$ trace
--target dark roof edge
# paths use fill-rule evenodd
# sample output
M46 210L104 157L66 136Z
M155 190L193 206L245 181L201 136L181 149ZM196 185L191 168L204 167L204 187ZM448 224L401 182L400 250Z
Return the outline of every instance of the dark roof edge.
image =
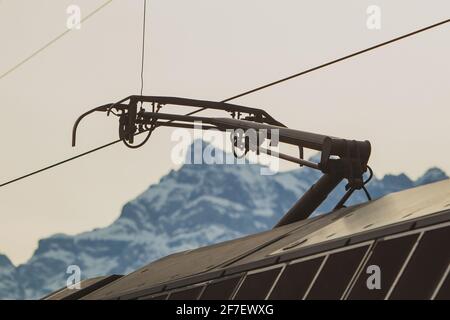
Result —
M244 264L203 273L187 277L171 282L164 283L147 289L137 291L132 289L126 293L111 297L107 299L133 299L143 295L156 294L164 291L193 285L219 278L224 275L231 275L252 270L256 268L264 268L278 263L296 259L343 247L347 245L360 243L372 239L376 239L398 233L417 229L445 222L450 221L450 209L437 212L425 217L421 217L359 233L309 246L300 248L297 250L292 250L288 253L282 253L256 261Z

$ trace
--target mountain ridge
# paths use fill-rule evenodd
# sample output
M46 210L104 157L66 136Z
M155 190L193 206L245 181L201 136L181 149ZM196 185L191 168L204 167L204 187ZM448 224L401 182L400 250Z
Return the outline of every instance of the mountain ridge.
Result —
M0 299L36 299L63 286L68 276L66 272L68 265L76 265L80 267L83 279L108 274L122 274L130 272L154 260L171 253L227 240L270 229L292 205L320 176L320 172L306 168L277 173L272 176L260 175L261 165L248 163L240 165L223 164L225 165L186 164L177 170L172 170L157 183L152 185L134 199L125 204L118 218L109 226L71 236L59 234L40 240L37 248L30 260L16 268L7 257L0 255ZM374 177L368 188L374 199L389 193L448 178L442 170L433 167L417 180L413 181L406 174L394 175L386 175L380 179ZM339 189L332 193L325 203L318 208L317 214L330 211L343 193L343 183ZM348 204L355 204L366 200L363 192L357 192ZM195 152L192 144L187 154ZM201 144L204 149L208 144Z

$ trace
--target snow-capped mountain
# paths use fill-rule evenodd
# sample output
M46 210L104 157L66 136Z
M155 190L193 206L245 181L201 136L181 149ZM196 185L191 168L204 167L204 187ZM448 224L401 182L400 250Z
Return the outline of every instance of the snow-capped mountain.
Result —
M151 186L135 199L125 205L118 219L108 227L72 236L59 234L39 241L39 246L30 260L25 264L15 267L6 256L0 255L0 299L33 299L38 298L65 285L68 276L66 272L69 265L78 265L82 272L82 279L100 275L127 273L153 260L177 251L190 249L270 229L292 205L320 176L320 172L305 168L280 173L270 176L260 174L261 166L249 163L241 165L194 165L186 164L176 171L172 171L161 179L159 183ZM447 178L446 174L437 168L432 168L416 181L412 181L405 175L387 175L381 179L374 178L368 187L374 197ZM318 209L318 213L330 211L343 193L343 185ZM352 203L366 201L363 192L353 195ZM191 146L188 156L192 156L194 148Z
M17 270L10 260L4 255L0 255L0 299L15 299L23 297L24 295L22 288L18 282Z

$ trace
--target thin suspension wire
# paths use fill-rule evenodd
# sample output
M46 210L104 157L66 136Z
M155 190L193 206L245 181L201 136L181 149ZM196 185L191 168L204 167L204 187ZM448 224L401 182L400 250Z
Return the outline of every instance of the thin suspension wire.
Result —
M403 39L450 22L450 19L448 19L429 26L379 44L332 61L310 69L301 72L293 75L251 90L247 91L224 100L221 102L228 102L253 93L289 80L314 71L361 54L389 44ZM117 140L112 142L67 159L49 166L14 179L4 183L0 184L0 188L29 177L71 161L113 145L122 141L123 140ZM187 114L188 115L192 115L201 112L207 108L202 108ZM136 134L139 135L146 131Z
M147 0L143 0L143 18L142 41L141 64L141 70L140 74L141 80L140 95L142 96L143 95L144 85L144 77L145 59L145 55L146 33L146 18L147 4ZM148 129L150 130L146 130L143 132L147 132L147 135L142 142L136 145L133 145L129 143L124 139L122 140L125 145L129 148L133 149L137 149L145 145L152 135L153 129ZM141 109L143 105L143 102L140 103Z
M249 90L221 101L223 103L224 103L243 97L262 90L279 84L312 72L329 66L373 50L390 44L395 42L418 34L428 30L442 25L450 22L450 18L442 21L429 26L425 27L404 35L373 46L353 53L345 56L323 64L300 72L278 80L264 85L251 90ZM194 112L194 114L205 110L207 108L203 108Z
M239 94L225 100L222 102L227 102L256 92L281 83L298 77L312 72L317 70L337 63L373 50L390 44L395 42L418 34L428 30L442 25L450 22L450 18L445 20L437 23L423 28L404 35L390 40L356 52L318 66L289 76L273 82Z
M56 167L71 161L82 157L100 150L121 142L122 140L120 139L101 146L88 151L77 155L54 164L48 166L36 171L30 173L12 180L2 184L0 184L0 187L3 187L13 183L29 177L35 175L44 171L49 170Z
M144 85L144 75L145 57L145 53L146 33L146 18L147 4L147 0L143 0L144 4L143 26L142 37L142 46L141 65L141 87L140 92L141 96L143 95Z
M72 31L72 29L69 29L64 32L53 39L46 44L45 45L34 52L29 56L12 67L5 72L0 75L0 80L1 80L16 70L36 56L45 50ZM80 23L81 23L85 22L107 6L112 3L113 0L108 0L99 7L93 11L83 18L81 19Z

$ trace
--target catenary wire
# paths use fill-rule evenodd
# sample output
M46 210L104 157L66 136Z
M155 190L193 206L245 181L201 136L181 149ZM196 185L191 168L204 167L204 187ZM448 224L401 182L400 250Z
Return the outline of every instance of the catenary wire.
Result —
M16 70L36 56L48 48L56 42L68 34L73 30L69 29L67 30L50 41L42 47L35 51L29 56L18 63L0 75L0 80L1 80ZM100 11L112 3L113 0L108 0L96 9L83 18L81 19L80 23L86 22L88 20Z
M281 83L306 74L356 56L392 43L431 29L450 22L450 18L442 21L390 40L340 58L318 66L295 74L290 76L253 89L220 101L225 103L256 92ZM66 163L90 154L123 141L121 140L116 140L78 155L56 163L38 170L19 177L1 184L0 183L0 188L24 179ZM186 115L192 115L201 112L207 108L201 108ZM144 131L137 134L141 134L147 131Z

